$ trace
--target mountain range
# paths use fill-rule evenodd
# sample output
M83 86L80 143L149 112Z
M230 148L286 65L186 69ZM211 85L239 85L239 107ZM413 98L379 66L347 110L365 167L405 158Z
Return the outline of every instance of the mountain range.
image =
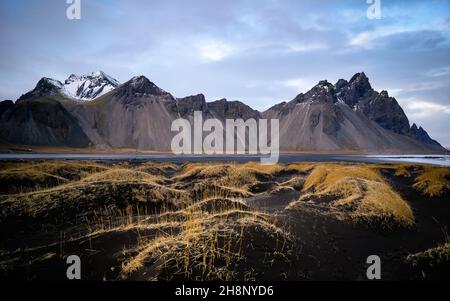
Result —
M432 139L424 129L414 124L410 126L409 120L398 102L385 91L374 91L365 73L357 73L349 80L340 79L335 85L325 80L320 82L309 91L298 95L290 101L280 103L263 112L255 110L241 102L223 99L207 103L203 94L179 98L160 88L144 76L137 76L122 84L102 71L97 71L80 76L72 74L64 83L50 78L42 78L34 89L23 95L15 102L8 100L0 102L0 142L31 146L94 147L98 149L131 148L146 150L167 151L175 133L171 132L171 122L180 117L192 120L193 111L202 111L206 118L230 119L275 118L280 119L280 149L287 151L339 151L423 153L445 152L444 148L436 141Z

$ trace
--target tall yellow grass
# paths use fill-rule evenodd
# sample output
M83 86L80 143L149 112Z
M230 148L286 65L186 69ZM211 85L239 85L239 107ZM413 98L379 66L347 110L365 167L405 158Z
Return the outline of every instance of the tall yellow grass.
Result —
M421 174L416 177L415 182L413 187L425 195L432 197L442 196L446 191L450 191L450 168L439 167L429 166L425 166Z
M409 226L414 223L414 215L408 203L402 199L400 195L392 189L377 170L369 166L363 165L327 164L321 164L316 166L306 180L304 186L303 191L308 194L303 196L297 201L290 204L287 208L291 209L302 204L306 200L328 200L326 205L346 213L352 218L358 221L365 220L370 221L375 219L385 221L387 226L389 220L393 220L396 225Z

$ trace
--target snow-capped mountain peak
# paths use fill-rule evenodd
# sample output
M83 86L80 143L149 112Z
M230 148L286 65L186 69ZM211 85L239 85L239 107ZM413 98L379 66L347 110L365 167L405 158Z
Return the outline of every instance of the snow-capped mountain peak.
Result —
M54 86L59 89L62 89L64 85L63 85L60 81L49 78L44 77L44 79L43 77L41 83L44 83Z
M95 71L79 76L74 74L70 75L68 79L65 80L63 93L67 96L75 99L82 100L92 100L111 91L121 84L118 81L104 73L103 71Z

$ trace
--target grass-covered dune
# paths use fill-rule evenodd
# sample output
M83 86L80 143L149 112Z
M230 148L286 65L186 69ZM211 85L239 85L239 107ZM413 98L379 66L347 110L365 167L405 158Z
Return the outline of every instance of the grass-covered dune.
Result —
M431 275L443 278L442 273L423 272L418 268L428 255L441 254L442 234L450 219L449 188L450 169L423 165L385 165L322 163L306 163L266 166L255 163L199 163L179 164L131 161L116 163L64 161L6 161L0 163L0 277L7 279L57 280L64 276L64 258L69 254L78 254L89 268L85 278L92 280L302 280L310 279L353 280L364 276L365 254L385 255L384 262L393 265L385 275L391 278L421 279ZM437 270L444 259L432 262Z

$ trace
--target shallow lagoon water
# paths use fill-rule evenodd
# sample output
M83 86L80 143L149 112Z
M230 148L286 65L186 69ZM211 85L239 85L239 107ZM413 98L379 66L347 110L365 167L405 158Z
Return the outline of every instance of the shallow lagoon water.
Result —
M227 162L231 161L241 163L256 161L260 161L261 155L184 155L162 154L57 154L35 153L31 154L9 153L7 154L0 154L0 160L16 160L20 159L27 160L81 160L104 161L141 160L150 160L158 162L173 162L177 163L192 162ZM366 163L407 163L428 164L444 166L450 166L450 155L357 155L323 154L280 154L279 163L310 162L343 162Z

